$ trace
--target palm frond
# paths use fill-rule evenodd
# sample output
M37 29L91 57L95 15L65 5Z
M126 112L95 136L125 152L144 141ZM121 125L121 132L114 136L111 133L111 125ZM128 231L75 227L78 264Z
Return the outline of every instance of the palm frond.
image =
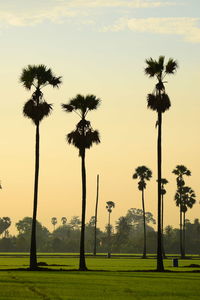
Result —
M165 67L165 73L168 74L174 74L177 70L178 66L178 62L175 60L171 58L170 57Z
M52 104L48 104L47 102L43 101L42 103L38 103L38 104L32 99L30 99L24 104L23 111L24 116L29 118L35 123L33 124L38 124L43 118L48 116L51 112L52 108Z

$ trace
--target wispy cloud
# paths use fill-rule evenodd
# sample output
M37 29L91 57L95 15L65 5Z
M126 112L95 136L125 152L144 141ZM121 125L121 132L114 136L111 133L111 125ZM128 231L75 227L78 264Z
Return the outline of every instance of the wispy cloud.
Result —
M87 16L95 14L95 8L109 9L110 8L151 8L149 7L157 8L165 6L172 6L176 5L176 1L166 1L132 0L70 0L52 0L48 3L47 1L41 0L39 1L39 5L28 4L26 0L26 3L21 0L21 10L19 13L19 8L17 5L15 8L11 5L8 10L5 10L6 5L4 5L4 10L1 10L0 15L0 24L15 26L29 26L41 23L47 20L52 22L57 23L63 22L73 17Z
M130 19L122 18L113 25L109 26L103 28L103 31L121 31L129 29L130 30L139 32L143 32L159 34L178 35L183 36L184 40L189 42L200 43L200 18L187 18L181 17L183 18L132 18Z

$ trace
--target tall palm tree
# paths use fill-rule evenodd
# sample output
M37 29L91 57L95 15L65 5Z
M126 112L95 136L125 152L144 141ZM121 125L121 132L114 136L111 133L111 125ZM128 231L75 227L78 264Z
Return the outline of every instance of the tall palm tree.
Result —
M97 215L98 207L99 191L99 175L97 175L97 184L96 199L95 212L95 216L94 231L94 246L93 255L96 255L96 237L97 233L96 235L97 231L96 229L97 227Z
M186 167L183 165L177 165L175 169L171 172L177 176L176 180L177 182L177 191L175 195L175 197L176 205L179 206L180 224L180 253L182 258L184 258L183 243L183 233L182 235L183 227L183 212L182 205L183 201L182 199L183 195L183 191L185 184L185 180L184 182L183 176L191 176L191 171Z
M94 143L100 143L99 132L92 129L90 122L85 118L89 111L97 109L100 103L100 99L93 95L81 96L83 95L78 94L75 98L71 99L68 104L62 104L62 107L65 112L76 112L81 119L76 126L76 129L67 135L67 142L74 145L75 147L79 149L79 155L81 158L81 162L82 170L81 168L82 176L82 211L81 228L80 249L80 253L79 270L87 270L85 259L85 225L86 203L86 178L85 157L86 149L91 148Z
M183 220L183 255L185 258L185 237L186 219L186 213L189 207L191 209L196 202L196 196L194 190L193 190L189 187L188 186L184 186L183 188L182 199L182 204Z
M142 258L146 258L146 225L145 210L144 195L144 191L146 188L146 180L150 180L152 176L152 172L148 167L144 166L140 166L135 169L135 173L133 174L132 178L135 179L139 178L138 187L138 188L142 193L142 200L143 218L144 238L143 250L143 254Z
M164 238L163 234L164 228L164 196L166 193L165 187L164 187L168 182L168 180L164 178L161 178L161 221L162 219L161 223L162 229L161 228L162 234L162 250L163 256L165 259L164 243Z
M146 60L147 67L145 69L145 74L151 78L155 77L158 81L152 93L148 94L147 99L147 107L157 112L157 120L156 124L158 128L157 151L157 173L158 179L157 177L158 182L157 186L158 194L158 207L157 234L157 271L164 271L163 259L162 250L162 241L161 218L161 189L162 167L162 115L165 111L169 109L171 105L169 97L166 93L165 90L164 80L167 75L173 74L176 72L178 65L176 61L170 58L166 64L164 64L165 57L161 55L157 61L151 58Z
M111 227L110 220L110 216L112 212L112 209L115 208L115 203L113 201L109 201L105 203L107 204L106 207L106 208L108 212L108 258L112 257L111 256L111 241L110 243L111 237Z
M51 70L44 65L28 65L28 67L23 69L20 77L20 81L27 90L34 90L31 97L25 104L23 108L23 112L24 116L32 120L36 127L35 157L35 168L34 191L33 216L32 221L31 242L30 251L30 269L33 270L37 269L36 241L36 224L37 214L38 192L39 166L39 145L40 139L39 126L44 117L48 117L52 109L52 105L46 102L43 97L42 89L49 85L53 87L58 87L61 83L61 77L55 77Z

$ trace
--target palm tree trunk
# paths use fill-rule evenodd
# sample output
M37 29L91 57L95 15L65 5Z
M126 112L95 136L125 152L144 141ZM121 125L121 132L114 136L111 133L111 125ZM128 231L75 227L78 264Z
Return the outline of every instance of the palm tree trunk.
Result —
M183 259L185 256L185 212L183 212Z
M84 271L88 270L87 269L85 259L85 223L86 205L86 178L85 159L85 149L83 149L81 153L82 171L82 214L81 225L81 229L80 248L80 255L79 266L79 270Z
M161 223L162 228L161 230L162 232L162 250L163 258L167 258L166 257L164 249L164 237L163 233L164 229L164 196L162 193L161 200L161 204L162 218L161 216L162 220L162 225Z
M144 189L142 189L142 200L143 216L143 224L144 234L144 238L143 253L143 257L141 258L146 258L146 225L145 212L144 197Z
M93 254L96 255L96 234L97 222L97 218L98 204L99 188L99 175L97 175L97 187L96 200L95 215L95 219L94 234L94 249Z
M158 183L158 215L157 234L157 271L162 272L164 271L163 259L162 250L162 239L161 220L161 188L162 168L162 150L161 146L162 130L162 113L160 110L158 113L158 131L157 150L157 163Z
M180 206L180 254L182 258L184 257L183 252L183 235L182 228L183 230L182 222L183 224L182 220L182 216L181 203Z
M109 211L108 218L108 256L106 257L110 258L111 256L111 242L110 244L111 235L110 220L110 213Z
M30 256L30 269L33 270L37 269L37 263L36 244L36 227L37 211L38 193L38 189L39 169L39 143L40 139L39 132L39 124L37 124L36 127L36 134L35 153L35 172L34 191L34 196L33 213L32 224L31 237Z

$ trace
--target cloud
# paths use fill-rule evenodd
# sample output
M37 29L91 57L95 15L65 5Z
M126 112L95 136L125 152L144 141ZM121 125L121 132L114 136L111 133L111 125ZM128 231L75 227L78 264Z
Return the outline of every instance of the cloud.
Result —
M47 20L55 23L59 23L68 20L73 17L90 16L94 13L95 8L100 8L104 9L113 8L144 8L170 6L176 5L176 2L162 1L136 0L74 0L51 0L49 3L45 0L40 0L39 5L33 5L32 1L28 6L27 0L26 3L21 0L21 3L19 7L9 6L10 8L13 7L13 9L5 10L0 10L0 24L15 26L30 26L41 23ZM20 6L21 8L19 12Z
M130 19L122 18L112 26L103 27L103 31L122 31L128 29L133 31L160 34L174 35L178 35L183 36L185 41L196 43L200 43L200 18L191 18L182 17L178 18L132 18Z

